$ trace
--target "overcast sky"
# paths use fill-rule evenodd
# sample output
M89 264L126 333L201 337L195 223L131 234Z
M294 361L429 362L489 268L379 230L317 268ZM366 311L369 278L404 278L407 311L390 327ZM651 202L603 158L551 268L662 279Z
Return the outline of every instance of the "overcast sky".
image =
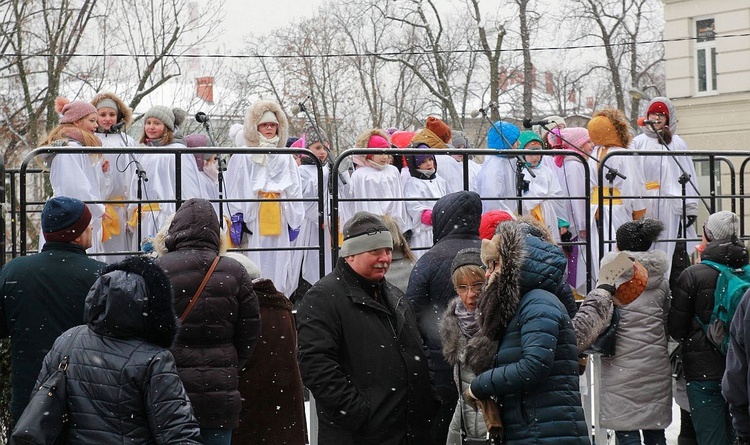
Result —
M226 43L235 50L241 42L243 37L251 33L258 35L265 34L273 30L312 15L319 6L323 4L323 0L225 0L225 19L224 24L225 31L219 39L221 43Z

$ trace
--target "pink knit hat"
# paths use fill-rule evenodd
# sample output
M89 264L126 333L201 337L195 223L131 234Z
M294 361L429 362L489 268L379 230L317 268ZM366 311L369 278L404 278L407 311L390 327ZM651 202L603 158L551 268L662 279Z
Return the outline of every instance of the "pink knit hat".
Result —
M58 97L55 103L57 112L63 115L59 122L63 124L69 123L73 123L81 119L90 114L97 114L97 108L88 102L77 101L71 102L66 98Z
M571 127L569 128L565 128L560 131L563 140L562 143L562 148L579 152L578 150L584 145L591 140L587 129L580 127ZM557 155L554 157L555 163L558 167L562 167L565 156Z

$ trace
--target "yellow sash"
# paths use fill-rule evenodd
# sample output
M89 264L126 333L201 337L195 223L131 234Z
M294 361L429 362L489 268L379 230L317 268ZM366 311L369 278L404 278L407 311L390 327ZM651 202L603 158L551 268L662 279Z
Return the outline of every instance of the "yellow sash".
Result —
M156 212L160 210L158 203L143 203L141 206L142 212ZM137 227L137 222L139 218L137 208L135 210L129 219L127 225L133 228Z
M607 206L610 202L614 205L622 205L622 199L616 198L622 195L618 188L610 187L596 187L592 189L591 198L591 204L598 205L599 196L600 190L604 191L603 195L605 198L610 197L616 197L613 199L604 199L603 203Z
M537 220L543 223L544 223L544 219L542 213L540 205L536 205L530 212L531 216Z
M113 236L121 234L120 219L116 207L122 208L125 205L121 203L106 203L105 206L104 216L102 219L102 234L101 241L105 242L111 239ZM118 201L122 201L126 198L123 196L113 197L112 200Z
M277 236L281 234L282 227L281 208L281 203L277 201L260 201L258 218L259 220L259 231L260 235L269 236ZM276 192L271 192L259 191L258 194L259 198L264 199L276 199L280 198L280 193Z
M646 190L649 190L660 189L660 185L658 181L649 181L651 182L646 182L645 185Z

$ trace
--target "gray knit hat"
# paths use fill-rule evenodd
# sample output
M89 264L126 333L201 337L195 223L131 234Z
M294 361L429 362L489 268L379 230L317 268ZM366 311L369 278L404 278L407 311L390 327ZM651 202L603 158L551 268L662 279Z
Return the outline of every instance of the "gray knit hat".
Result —
M143 115L144 121L152 117L160 120L170 131L175 132L175 128L181 126L185 118L185 112L177 108L171 109L165 106L153 106Z
M303 130L305 141L305 148L309 148L314 144L318 142L323 143L321 144L326 145L327 137L324 131L320 127L316 130L310 122L307 122ZM322 136L323 140L320 140Z
M466 248L459 251L454 258L451 264L451 274L455 273L457 269L463 266L470 265L474 265L479 267L484 268L484 265L481 260L481 250L478 248ZM455 139L455 132L454 137Z
M461 131L453 131L452 138L452 145L455 147L470 148L469 141L465 134Z
M373 250L384 248L393 249L393 239L391 234L381 217L372 213L364 212L358 212L344 224L343 229L344 240L340 252L340 257L346 257Z
M730 211L721 211L710 215L704 225L704 233L708 241L728 239L738 236L739 232L739 219L737 215Z

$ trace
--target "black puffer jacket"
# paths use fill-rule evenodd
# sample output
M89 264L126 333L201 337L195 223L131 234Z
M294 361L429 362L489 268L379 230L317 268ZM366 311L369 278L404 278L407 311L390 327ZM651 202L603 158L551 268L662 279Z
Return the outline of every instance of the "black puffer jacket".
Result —
M673 338L683 344L683 367L687 381L696 380L721 380L725 369L725 357L710 343L696 319L696 315L705 323L709 322L714 306L714 294L719 272L706 264L696 264L685 269L679 277L673 292L671 307L668 318L668 331ZM711 241L704 249L701 258L732 267L739 267L748 264L748 250L739 242L726 239Z
M238 385L238 369L253 353L258 336L260 321L258 301L252 287L252 282L245 268L233 258L222 257L192 310L182 325L172 350L182 379L202 428L234 428L238 426L241 401ZM157 259L157 263L164 269L172 285L175 297L175 309L178 315L182 314L205 276L211 264L218 254L220 241L218 218L209 201L201 199L190 199L183 204L175 214L165 240L169 253Z
M202 444L199 428L183 385L177 373L173 356L168 350L176 334L177 324L172 306L169 282L163 272L145 257L130 257L124 261L107 267L103 275L92 287L86 299L84 317L88 325L71 328L59 337L45 359L37 383L44 381L56 368L72 341L67 372L70 427L65 443L70 445L109 444Z
M433 226L434 246L420 258L411 273L407 290L407 297L416 316L420 332L426 342L430 359L430 368L434 374L436 385L454 386L452 379L452 368L443 357L439 328L440 320L450 300L457 296L451 281L451 264L457 252L468 247L481 248L481 241L478 235L482 206L480 196L474 192L460 191L445 196L437 201L433 209Z

